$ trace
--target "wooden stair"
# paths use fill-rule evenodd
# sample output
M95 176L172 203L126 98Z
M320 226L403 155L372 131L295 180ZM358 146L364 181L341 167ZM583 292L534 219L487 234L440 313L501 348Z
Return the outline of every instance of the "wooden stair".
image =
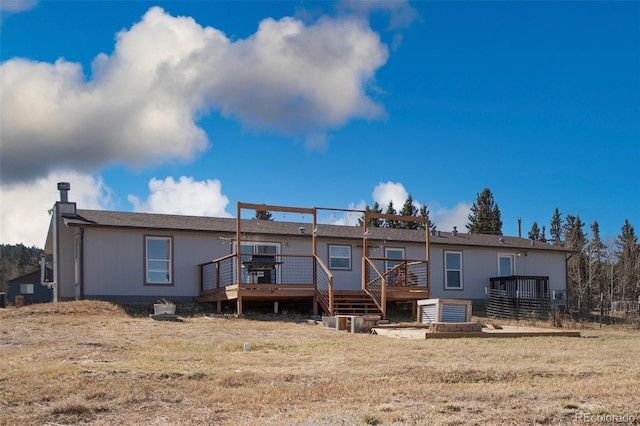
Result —
M334 293L334 315L381 315L382 313L370 296L362 291L343 291Z

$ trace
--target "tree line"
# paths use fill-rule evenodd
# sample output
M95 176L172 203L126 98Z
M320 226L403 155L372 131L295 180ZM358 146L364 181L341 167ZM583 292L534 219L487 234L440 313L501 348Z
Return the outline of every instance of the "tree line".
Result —
M537 225L535 221L529 234L529 238L565 247L573 251L569 256L567 262L568 283L571 306L582 314L586 314L599 307L606 309L612 302L637 300L640 295L640 247L634 228L626 218L619 235L604 242L600 235L599 224L596 220L589 226L590 236L585 232L585 224L578 215L567 215L563 218L561 213L557 207L550 220L550 240L547 241L543 230L539 235L535 232Z
M27 247L22 244L12 245L4 244L0 244L0 292L8 292L8 282L13 279L40 269L40 261L41 257L44 252L42 249L35 247Z

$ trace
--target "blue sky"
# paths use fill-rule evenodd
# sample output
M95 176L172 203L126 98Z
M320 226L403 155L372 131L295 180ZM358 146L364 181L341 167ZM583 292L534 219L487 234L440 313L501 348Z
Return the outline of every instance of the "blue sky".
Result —
M578 215L588 225L597 220L603 237L618 235L626 218L637 228L640 220L640 2L276 2L4 1L0 34L2 69L0 242L42 246L48 224L47 211L57 198L56 181L71 181L70 199L80 207L234 217L236 201L305 207L361 208L376 201L385 206L391 199L398 209L408 194L431 209L431 217L440 230L465 229L469 208L484 187L490 188L502 213L504 234L517 235L517 218L521 217L524 236L534 221L547 227L556 206L564 214ZM331 213L326 222L353 220Z

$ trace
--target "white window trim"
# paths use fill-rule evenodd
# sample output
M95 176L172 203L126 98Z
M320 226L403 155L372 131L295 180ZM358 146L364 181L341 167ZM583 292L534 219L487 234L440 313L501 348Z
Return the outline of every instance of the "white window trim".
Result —
M163 236L145 235L144 256L145 265L144 267L145 273L145 285L173 285L173 236ZM169 242L169 259L149 259L148 254L148 242L151 240L164 240ZM154 281L149 279L149 260L156 261L163 261L167 262L168 266L168 281Z
M498 276L502 276L500 271L501 263L500 265L501 258L510 258L511 266L511 276L516 275L516 265L515 258L516 258L515 254L511 253L498 253L497 261L498 263Z
M463 252L454 250L444 250L444 260L443 264L444 268L444 286L445 290L464 290L463 267ZM449 269L447 266L447 253L454 253L459 255L460 259L460 269ZM457 286L448 286L448 271L459 271L460 277L460 286L456 287Z
M328 257L329 269L334 270L352 270L352 248L350 245L330 244L328 247ZM347 248L349 252L348 257L332 256L331 249L333 247ZM344 259L348 259L348 267L340 267L332 266L332 259Z

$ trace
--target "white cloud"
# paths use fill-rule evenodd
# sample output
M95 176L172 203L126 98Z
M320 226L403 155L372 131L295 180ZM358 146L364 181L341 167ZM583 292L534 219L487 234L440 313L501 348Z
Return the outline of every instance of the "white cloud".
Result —
M15 244L22 243L29 246L43 247L48 229L50 220L48 212L59 199L57 188L57 182L65 181L71 183L71 190L69 194L69 201L76 202L79 208L92 209L108 209L111 204L111 190L104 182L102 177L87 176L74 171L54 172L31 183L1 184L0 189L1 202L0 207L1 214L0 227L0 241L5 244Z
M114 51L110 56L102 53L93 61L91 79L86 79L80 64L59 59L53 64L18 58L9 59L1 65L0 100L4 108L0 118L3 182L18 182L46 176L50 170L71 166L84 173L90 173L107 164L118 163L135 167L172 160L189 161L208 148L208 137L195 122L212 108L243 123L246 128L264 130L309 139L309 146L323 146L325 133L353 119L374 119L384 115L384 109L366 94L376 71L388 59L388 49L364 19L322 17L310 26L295 18L267 19L261 22L256 33L245 39L233 41L214 28L203 27L188 17L174 17L155 6L145 14L140 22L118 34Z
M430 220L435 223L439 230L448 232L452 231L453 227L456 226L459 232L467 232L465 225L468 223L468 217L471 212L472 203L464 202L460 202L450 209L445 207L439 206L433 210L431 210Z
M362 219L362 214L355 212L345 211L339 214L334 214L333 218L322 222L334 225L355 226L359 225L359 219ZM357 203L349 203L347 210L358 210L363 211L366 207L366 202L362 200Z
M445 207L436 202L427 203L430 221L436 225L437 229L448 232L452 230L455 225L460 232L466 232L466 226L472 203L461 201L452 208ZM373 191L373 200L377 202L382 208L384 213L389 202L392 201L397 212L401 209L409 194L402 183L389 182L381 183L376 186ZM414 198L414 204L418 209L423 204Z
M374 202L378 202L379 206L383 209L383 213L386 213L386 208L391 200L396 211L399 211L402 207L408 196L408 194L403 184L389 181L385 183L380 183L373 189L373 198Z
M407 1L395 0L380 0L372 1L350 0L338 2L338 9L343 12L352 13L366 17L372 13L377 12L386 13L389 17L389 24L386 30L395 30L409 27L414 22L419 19L419 15L416 9L409 5Z
M36 0L2 0L0 3L0 11L4 12L13 13L28 11L37 5L38 1Z
M196 181L191 177L181 176L177 182L172 177L168 177L164 180L152 179L149 182L150 195L146 201L140 201L136 195L129 195L128 199L132 204L135 211L140 212L221 217L232 217L225 210L229 202L229 198L222 194L221 182L217 180Z

